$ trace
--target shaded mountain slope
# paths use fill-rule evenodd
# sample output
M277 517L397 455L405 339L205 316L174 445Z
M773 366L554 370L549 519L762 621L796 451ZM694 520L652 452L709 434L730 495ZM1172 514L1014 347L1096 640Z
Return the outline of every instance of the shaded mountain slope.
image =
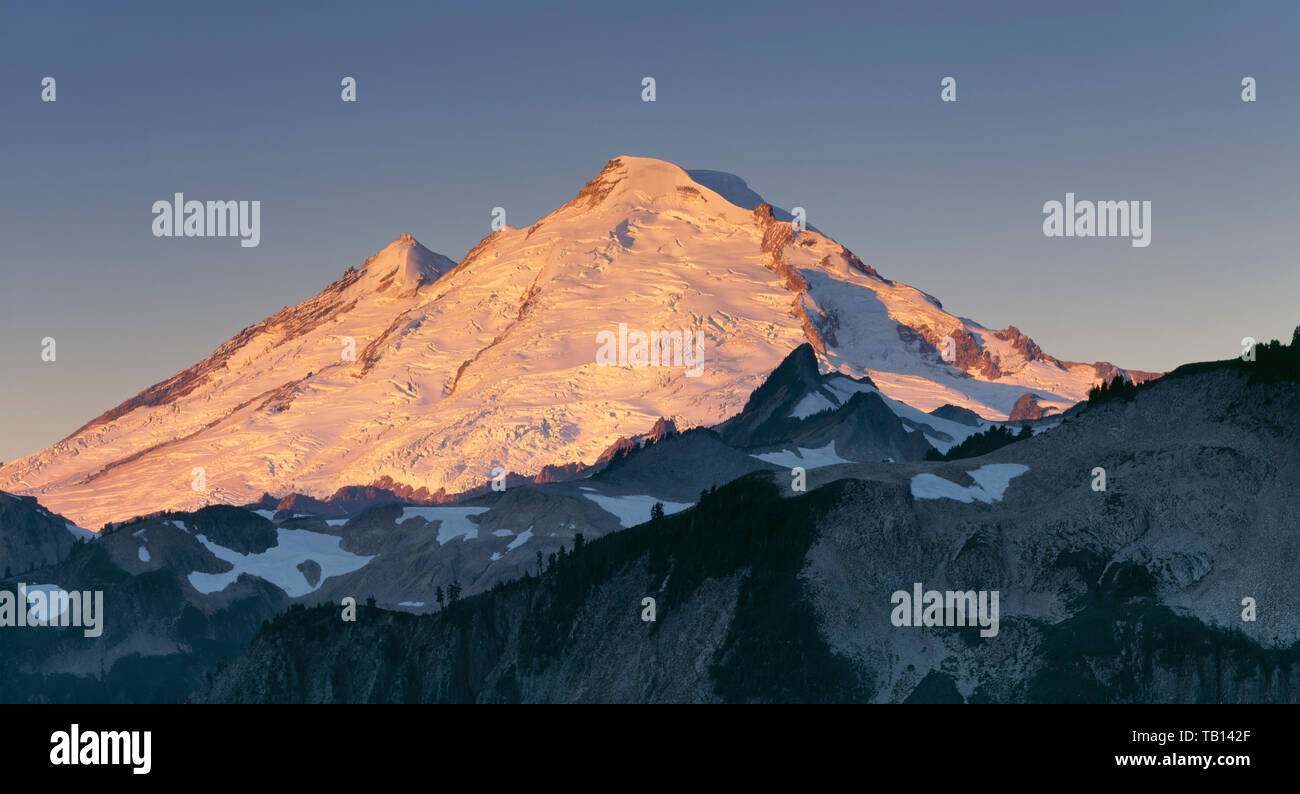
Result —
M1300 702L1300 535L1300 394L1291 382L1248 367L1204 366L1064 418L1060 427L977 458L956 461L845 465L809 471L809 493L792 494L788 478L758 471L716 491L691 510L603 538L561 559L541 578L505 584L436 615L406 618L375 611L345 625L331 608L282 615L203 695L207 700L266 701L681 701L895 701ZM977 627L893 625L891 594L918 584L940 590L998 591L1001 605L997 634L982 637ZM641 598L657 598L658 621L641 622ZM1269 367L1286 372L1300 352L1292 348ZM1243 597L1256 600L1255 620L1243 620ZM1106 470L1106 490L1093 490L1098 467Z

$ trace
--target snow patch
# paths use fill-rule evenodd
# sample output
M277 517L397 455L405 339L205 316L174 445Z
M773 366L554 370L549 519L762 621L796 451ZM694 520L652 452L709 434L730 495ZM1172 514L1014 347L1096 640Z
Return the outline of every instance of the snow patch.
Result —
M804 396L796 405L790 414L790 418L803 419L826 410L830 410L836 407L829 399L817 392L813 392Z
M259 554L242 554L212 542L202 535L195 536L213 555L233 566L231 571L214 574L194 572L189 575L190 584L200 593L211 594L223 590L245 573L262 578L283 590L290 597L298 597L316 590L328 578L357 570L372 560L374 556L362 556L341 549L341 539L335 536L306 530L277 529L278 544ZM316 561L320 568L320 577L315 586L310 585L297 566L308 560Z
M533 535L531 526L529 529L521 533L507 545L507 551L511 551L527 542Z
M99 537L98 533L77 526L71 522L65 522L67 530L75 537L80 540L92 540Z
M437 541L442 546L458 536L466 540L477 539L479 527L468 518L486 512L491 508L483 507L460 508L456 507L408 507L403 509L397 523L401 524L412 518L418 517L430 523L437 521L441 522L438 530Z
M1020 464L988 464L968 473L986 493L990 495L994 501L1001 501L1010 483L1011 479L1028 471L1030 467Z
M616 516L623 527L630 527L649 521L651 510L656 502L663 502L665 515L670 515L691 507L694 503L680 503L670 502L646 495L632 495L615 497L586 493L586 498L590 499L607 512Z
M967 473L977 484L969 486L962 486L936 475L927 473L917 474L912 478L910 486L913 497L919 499L938 499L945 498L968 503L977 500L986 503L1001 501L1010 483L1011 479L1028 471L1030 467L1019 464L987 464Z
M786 468L801 467L805 469L811 469L833 465L854 462L840 457L835 453L835 442L831 441L827 446L815 449L797 448L797 452L787 450L779 452L756 454L750 456Z

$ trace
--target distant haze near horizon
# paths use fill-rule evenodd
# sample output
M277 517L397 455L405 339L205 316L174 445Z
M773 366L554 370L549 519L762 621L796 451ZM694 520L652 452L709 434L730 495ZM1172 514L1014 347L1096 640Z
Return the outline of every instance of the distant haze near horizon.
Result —
M201 359L237 332L315 294L405 232L457 262L490 231L493 207L504 207L510 226L525 227L570 199L615 155L636 155L735 174L774 205L806 208L808 221L880 272L936 296L948 311L996 329L1014 325L1056 357L1154 371L1238 354L1242 337L1287 339L1300 322L1297 213L1300 9L1279 2L1237 7L1105 3L1077 11L1024 3L841 9L832 4L574 5L558 11L527 4L313 4L309 12L235 1L210 8L84 3L0 7L0 379L0 460L6 463L54 443L92 418ZM237 239L154 238L150 206L179 192L188 198L261 201L261 245L243 249ZM1124 238L1045 238L1042 204L1069 193L1081 199L1152 201L1152 245L1136 249ZM340 79L356 77L358 102L340 102ZM940 79L957 80L958 102L940 103ZM1241 102L1241 78L1257 79L1258 102ZM57 102L41 102L41 79L57 78ZM57 362L40 360L44 337L57 339ZM656 102L640 101L644 76L656 79Z

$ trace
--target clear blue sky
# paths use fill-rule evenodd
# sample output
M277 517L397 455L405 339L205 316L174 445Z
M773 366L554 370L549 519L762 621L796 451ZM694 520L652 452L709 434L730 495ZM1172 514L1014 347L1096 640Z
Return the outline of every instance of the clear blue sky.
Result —
M1286 337L1300 321L1297 198L1300 170L1300 11L1294 3L970 3L527 3L96 3L0 3L0 461L39 450L118 402L197 361L242 328L311 295L403 232L457 260L489 230L491 207L505 206L511 225L523 226L566 201L615 154L634 154L738 174L778 206L805 206L809 221L885 274L935 294L950 311L997 328L1013 323L1058 357L1154 370L1234 354L1241 336ZM243 249L232 239L155 239L151 204L178 191L197 198L261 200L262 245ZM1123 240L1044 238L1042 204L1070 191L1084 198L1152 200L1152 245L1138 250ZM939 81L950 74L958 80L958 103L939 102ZM1240 80L1248 74L1258 81L1258 102L1240 102ZM358 103L339 101L343 76L358 79ZM57 78L57 102L40 102L41 77ZM40 340L57 338L58 362L40 362ZM657 78L657 103L639 101L645 75Z

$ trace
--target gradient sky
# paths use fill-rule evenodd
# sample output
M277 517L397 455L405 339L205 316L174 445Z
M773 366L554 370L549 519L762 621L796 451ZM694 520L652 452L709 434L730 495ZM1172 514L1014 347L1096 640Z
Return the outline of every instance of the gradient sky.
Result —
M490 231L491 207L504 206L511 225L524 226L568 200L614 155L633 154L734 173L779 207L805 206L809 221L881 272L937 296L949 311L997 329L1013 323L1056 357L1152 370L1237 354L1242 336L1287 338L1300 320L1300 279L1296 265L1300 172L1300 11L1294 3L1088 3L1076 9L1044 3L592 3L242 3L0 3L0 462L40 450L131 395L200 360L238 331L314 294L403 232L457 260ZM151 236L151 204L180 190L195 199L260 199L261 246L241 249L236 239L161 239ZM1139 250L1123 239L1049 239L1042 235L1042 204L1068 191L1082 198L1152 200L1152 244ZM358 103L340 102L341 77L358 79ZM940 79L958 80L958 103L939 102ZM1258 102L1240 102L1241 78L1258 80ZM40 102L41 78L57 78L57 102ZM41 362L41 338L57 338L58 362ZM639 100L645 75L657 79L657 103Z

